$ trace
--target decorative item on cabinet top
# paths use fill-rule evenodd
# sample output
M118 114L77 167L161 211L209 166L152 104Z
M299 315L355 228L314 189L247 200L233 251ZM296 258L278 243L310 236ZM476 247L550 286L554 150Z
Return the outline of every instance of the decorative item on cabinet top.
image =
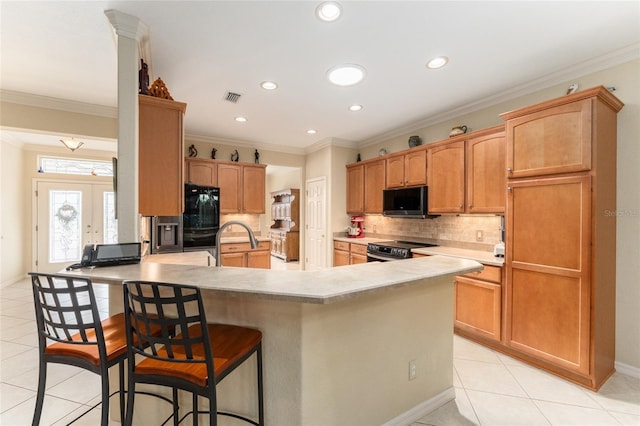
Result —
M161 78L157 78L151 86L148 92L149 95L163 99L174 100L171 96L165 84Z
M450 137L456 136L458 135L467 133L470 129L465 125L460 125L462 126L457 126L452 128L451 132L449 134Z
M421 144L421 140L419 136L415 135L414 136L410 136L408 140L408 146L411 148L418 146Z

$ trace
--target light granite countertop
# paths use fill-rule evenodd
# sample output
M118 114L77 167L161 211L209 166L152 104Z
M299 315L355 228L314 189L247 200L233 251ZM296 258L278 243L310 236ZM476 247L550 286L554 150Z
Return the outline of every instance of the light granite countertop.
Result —
M194 285L206 290L229 296L245 296L300 303L327 304L407 285L426 285L444 278L482 270L482 264L472 260L443 256L431 256L391 262L374 262L313 271L288 271L225 267L218 268L203 266L149 262L111 267L83 268L64 273L65 275L89 277L94 281L118 284L125 280L143 280Z

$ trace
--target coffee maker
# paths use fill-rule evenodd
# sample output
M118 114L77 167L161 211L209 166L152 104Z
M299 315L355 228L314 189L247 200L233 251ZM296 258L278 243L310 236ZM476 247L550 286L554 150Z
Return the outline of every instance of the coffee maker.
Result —
M364 218L361 216L351 216L351 226L347 228L347 236L350 238L364 238Z

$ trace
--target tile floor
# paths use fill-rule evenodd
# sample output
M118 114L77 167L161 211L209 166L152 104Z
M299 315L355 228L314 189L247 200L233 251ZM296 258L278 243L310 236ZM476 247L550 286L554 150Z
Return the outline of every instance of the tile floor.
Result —
M411 426L437 425L640 425L640 379L616 373L597 394L521 363L503 355L456 336L454 340L454 384L457 398L417 422ZM0 288L0 425L7 426L29 425L32 419L37 383L37 347L30 281L23 281ZM63 425L99 400L100 390L98 376L72 367L52 365L48 373L47 391L41 425ZM108 292L105 285L96 285L96 295L99 300L101 312L107 315ZM92 426L99 424L100 409L98 408L74 424ZM298 268L295 263L276 262L273 269Z

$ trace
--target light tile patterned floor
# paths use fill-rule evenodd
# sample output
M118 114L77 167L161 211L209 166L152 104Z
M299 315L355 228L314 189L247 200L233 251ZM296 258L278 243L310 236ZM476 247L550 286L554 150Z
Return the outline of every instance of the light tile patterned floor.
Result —
M417 422L412 426L435 425L592 425L598 426L619 425L640 425L640 379L616 373L597 394L456 336L454 340L454 384L457 398ZM0 288L0 426L19 426L31 424L37 384L37 344L30 281L25 280ZM68 366L51 365L48 374L47 391L41 425L63 425L100 399L99 376ZM101 312L107 316L108 293L105 285L95 285ZM84 426L99 425L99 407L74 424ZM297 263L283 263L272 257L273 269L296 269Z

